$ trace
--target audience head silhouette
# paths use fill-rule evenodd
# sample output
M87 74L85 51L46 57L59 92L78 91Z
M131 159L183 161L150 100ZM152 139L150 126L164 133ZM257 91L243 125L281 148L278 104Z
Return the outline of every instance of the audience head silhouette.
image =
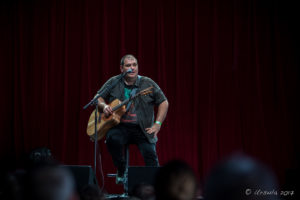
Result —
M135 199L144 200L154 200L155 198L155 193L153 185L145 183L142 183L135 185L133 189L130 193L131 198L130 198L131 200Z
M271 170L261 163L251 158L244 155L238 154L224 160L215 166L212 170L206 181L204 189L204 199L207 200L241 200L241 199L245 200L252 199L273 200L277 199L277 195L275 193L277 190L277 183L276 179Z
M75 190L75 183L74 179L72 175L66 168L55 163L39 163L30 171L29 176L29 180L28 184L29 190L28 196L30 199L41 200L75 200L79 199L77 194Z
M25 163L25 167L30 170L30 169L35 167L36 165L40 165L41 163L45 163L56 162L52 155L51 151L49 148L45 147L39 147L34 149L26 156Z
M194 199L196 195L197 185L196 177L192 168L188 164L183 161L178 160L174 160L169 162L158 170L156 177L155 184L156 200L165 200L169 199L176 200L187 200Z
M88 184L90 185L86 185L80 190L79 195L80 193L80 200L104 200L105 198L104 194L101 191L97 185L92 185Z

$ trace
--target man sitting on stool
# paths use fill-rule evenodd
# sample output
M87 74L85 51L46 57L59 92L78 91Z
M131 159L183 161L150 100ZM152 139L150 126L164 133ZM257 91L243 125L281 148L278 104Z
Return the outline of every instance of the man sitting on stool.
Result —
M156 149L157 135L166 116L168 108L168 101L161 89L153 80L147 77L138 75L138 63L136 58L132 55L126 55L121 59L120 68L121 72L126 74L111 90L106 92L97 100L101 111L107 116L111 115L113 112L111 107L104 102L109 103L116 99L123 101L137 93L149 87L153 86L153 92L148 95L139 97L127 105L127 112L123 115L119 124L108 131L106 137L106 142L108 150L112 157L114 165L116 166L118 170L116 180L117 184L124 182L124 175L126 166L126 162L124 156L124 146L128 144L136 144L138 147L144 159L146 166L158 166L159 164ZM105 83L99 91L102 91L117 80L120 76L114 76ZM155 122L154 120L154 106L158 105L158 110ZM125 73L130 70L130 73Z

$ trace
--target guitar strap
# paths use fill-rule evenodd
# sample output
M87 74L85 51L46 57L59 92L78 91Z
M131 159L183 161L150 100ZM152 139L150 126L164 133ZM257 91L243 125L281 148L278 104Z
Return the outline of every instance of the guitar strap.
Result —
M137 92L138 91L138 87L134 87L131 92L130 94L130 98L134 96ZM129 102L126 107L126 111L127 113L132 103L132 101L129 101ZM140 78L139 74L138 77L136 85L139 85Z

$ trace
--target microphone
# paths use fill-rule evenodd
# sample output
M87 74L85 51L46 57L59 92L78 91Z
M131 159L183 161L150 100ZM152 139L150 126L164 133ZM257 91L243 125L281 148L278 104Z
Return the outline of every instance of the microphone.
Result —
M123 77L127 74L132 72L133 70L132 69L128 69L127 71L122 73L121 76L122 77Z
M130 69L126 71L125 74L130 73L134 70Z
M102 90L100 89L98 90L95 97L94 98L94 99L98 99L100 95L98 94L102 93L106 94L108 91L116 85L116 82L115 84L107 85L107 87L102 89ZM127 71L120 74L119 77L120 75L120 80L127 74L132 72L133 71L132 69L128 69Z

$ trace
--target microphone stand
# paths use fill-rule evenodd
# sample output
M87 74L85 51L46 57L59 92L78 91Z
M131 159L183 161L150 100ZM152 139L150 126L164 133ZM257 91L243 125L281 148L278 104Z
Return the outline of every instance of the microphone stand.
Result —
M98 111L98 99L107 89L108 88L104 88L106 89L96 95L88 104L83 107L83 109L85 109L91 105L95 105L95 111L94 130L95 134L94 139L94 173L96 177L96 164L97 150L98 136L97 125L98 119L97 115ZM101 112L99 115L99 123L101 119Z
M93 105L95 105L95 121L94 119L95 127L94 125L95 129L94 148L94 173L96 177L96 163L97 151L98 135L97 126L98 118L97 120L98 104L98 98L102 96L116 86L119 81L121 81L124 76L128 73L132 72L132 70L131 69L126 72L119 75L119 78L114 81L111 85L107 85L102 91L98 91L96 96L87 104L82 108L85 109L90 106ZM99 123L101 119L101 114L100 112L99 119Z

